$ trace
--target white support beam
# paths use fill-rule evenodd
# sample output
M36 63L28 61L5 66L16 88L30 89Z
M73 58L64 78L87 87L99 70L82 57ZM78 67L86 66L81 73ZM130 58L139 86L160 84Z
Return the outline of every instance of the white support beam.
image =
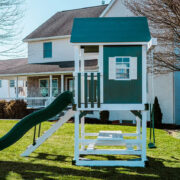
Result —
M147 103L147 82L146 84L147 78L147 47L148 46L144 45L142 47L142 103L145 104Z
M80 160L76 162L76 165L81 166L102 166L100 167L107 166L118 166L133 167L143 167L145 166L144 162L139 160L135 161L134 160L124 161L120 161L116 160L118 161L108 160L109 161L103 160L94 160L90 161L84 160Z
M49 77L50 86L49 84L50 88L50 102L52 102L52 96L53 98L52 89L53 88L52 85L53 87L52 82L53 78L51 74Z
M80 50L81 54L81 58L80 56L81 62L81 75L82 73L81 80L81 102L84 103L84 77L85 65L84 50L85 49L82 49Z
M79 47L78 45L74 47L74 53L75 67L75 72L79 72L80 56L80 45Z
M65 75L61 74L61 93L65 92L64 91L64 76Z
M138 134L137 139L140 140L141 138L141 120L137 115L136 117L136 133ZM142 149L141 148L140 144L138 147L138 150Z
M18 99L18 76L16 76L16 99Z
M79 160L79 121L80 111L76 111L75 116L75 139L74 154L74 160L77 161Z
M101 155L109 155L107 154L112 155L141 155L141 151L139 150L132 150L116 149L95 149L89 150L89 149L84 151L80 151L80 154L93 155L98 155L96 154Z
M104 48L103 45L100 45L99 48L99 56L98 61L99 71L101 75L100 78L100 94L101 98L100 96L100 102L103 103L104 99L104 90L103 85L104 87L103 78L103 64L104 54L103 56L104 52Z
M146 134L147 128L146 130L147 126L147 111L142 111L142 157L141 157L143 161L146 161L147 160L146 155Z
M81 140L84 140L85 138L85 119L84 115L81 119ZM81 144L81 150L84 150L85 148L85 146Z

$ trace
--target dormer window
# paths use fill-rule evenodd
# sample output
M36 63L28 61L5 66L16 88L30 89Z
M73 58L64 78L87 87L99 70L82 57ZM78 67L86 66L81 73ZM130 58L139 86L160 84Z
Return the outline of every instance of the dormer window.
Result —
M52 58L52 42L44 42L43 45L43 57L46 58Z

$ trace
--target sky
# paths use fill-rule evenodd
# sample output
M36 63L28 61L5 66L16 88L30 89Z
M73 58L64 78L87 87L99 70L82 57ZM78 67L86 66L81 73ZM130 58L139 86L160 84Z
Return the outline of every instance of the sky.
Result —
M60 11L73 9L82 8L86 7L93 6L101 5L102 1L103 0L25 0L25 14L23 18L21 23L22 31L21 36L20 34L19 41L20 41L34 30L52 16L57 12ZM24 43L23 48L25 51L22 56L27 57L27 45L25 44ZM105 0L105 3L109 3L111 1L109 0ZM14 58L13 55L12 57L8 57L8 59Z

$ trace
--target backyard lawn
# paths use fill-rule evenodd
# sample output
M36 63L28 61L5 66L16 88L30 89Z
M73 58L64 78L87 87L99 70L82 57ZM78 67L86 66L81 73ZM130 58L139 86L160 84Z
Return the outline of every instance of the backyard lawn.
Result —
M152 179L180 179L180 139L170 136L166 130L156 130L156 141L157 149L148 149L147 155L148 155L150 166L146 168L127 168L117 167L113 168L107 167L80 167L72 165L74 142L74 124L70 123L66 124L60 129L47 141L36 150L31 156L26 158L20 157L20 154L25 150L28 145L32 143L33 130L29 131L23 138L14 145L0 152L0 180L31 179L31 180L38 179L72 179L70 180L79 179L109 179L113 180L120 179ZM116 130L120 129L124 132L125 131L131 132L135 131L135 127L130 126L108 125L86 125L86 131L92 132L96 132L100 130ZM0 136L2 136L18 121L10 121L0 120ZM43 131L48 129L53 124L48 122L43 124ZM149 136L149 128L148 130L148 138ZM107 158L113 158L108 156L107 156Z

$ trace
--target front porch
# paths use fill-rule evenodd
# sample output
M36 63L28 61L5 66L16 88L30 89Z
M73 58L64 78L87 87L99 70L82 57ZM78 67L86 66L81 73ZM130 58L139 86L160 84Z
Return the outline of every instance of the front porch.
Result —
M74 91L74 82L73 78L72 73L58 73L54 74L44 74L38 75L40 74L34 75L8 76L1 77L1 79L8 81L8 85L7 90L8 88L8 93L5 97L1 96L0 100L4 100L8 101L13 100L23 100L27 103L27 107L35 109L40 108L46 107L48 104L52 102L57 95L65 91Z

